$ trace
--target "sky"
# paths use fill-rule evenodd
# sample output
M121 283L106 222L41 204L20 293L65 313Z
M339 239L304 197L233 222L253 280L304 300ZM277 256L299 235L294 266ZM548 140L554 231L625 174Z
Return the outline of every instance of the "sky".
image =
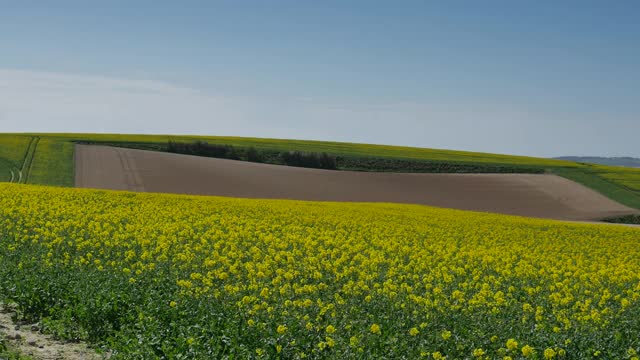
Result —
M0 1L0 132L85 132L226 135L361 142L549 157L567 155L640 156L640 1L410 1L303 1L144 1Z

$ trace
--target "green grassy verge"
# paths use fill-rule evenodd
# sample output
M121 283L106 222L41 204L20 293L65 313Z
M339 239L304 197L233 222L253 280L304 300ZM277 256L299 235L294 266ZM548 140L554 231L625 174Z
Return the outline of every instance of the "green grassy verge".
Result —
M633 191L640 193L640 169L636 168L628 168L611 166L595 165L585 165L589 171L612 182L619 184Z

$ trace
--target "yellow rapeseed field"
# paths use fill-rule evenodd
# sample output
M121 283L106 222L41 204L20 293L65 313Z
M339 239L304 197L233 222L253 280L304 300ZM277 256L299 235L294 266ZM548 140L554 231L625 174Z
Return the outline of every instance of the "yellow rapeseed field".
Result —
M45 330L63 337L86 339L113 351L113 358L293 358L522 359L637 359L640 345L640 230L626 227L574 224L406 205L327 203L197 197L68 189L4 184L0 186L0 294L2 301L16 303L25 319L42 319Z

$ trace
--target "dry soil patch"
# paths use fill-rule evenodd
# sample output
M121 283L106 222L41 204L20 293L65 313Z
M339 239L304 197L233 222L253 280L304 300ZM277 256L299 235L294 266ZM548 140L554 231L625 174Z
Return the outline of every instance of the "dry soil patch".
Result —
M380 202L419 204L449 208L564 220L593 220L638 212L574 182L554 175L520 174L438 174L380 173L320 170L254 163L103 146L76 145L76 187L135 191L222 196L246 198L287 199L323 201Z
M6 338L12 348L18 351L23 355L27 355L32 357L37 360L94 360L107 359L108 355L100 355L82 343L73 343L58 341L47 335L42 334L38 324L15 324L12 320L12 312L11 307L6 307L0 304L0 336Z

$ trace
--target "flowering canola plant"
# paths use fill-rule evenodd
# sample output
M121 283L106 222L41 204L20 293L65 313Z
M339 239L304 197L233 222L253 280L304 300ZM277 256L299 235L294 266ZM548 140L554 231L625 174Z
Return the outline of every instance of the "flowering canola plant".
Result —
M407 205L335 203L240 199L117 192L2 184L0 188L0 300L16 304L21 315L28 320L41 320L45 331L64 337L88 340L112 352L112 358L346 358L513 359L573 359L596 358L637 359L640 343L640 231L634 228L566 223Z

